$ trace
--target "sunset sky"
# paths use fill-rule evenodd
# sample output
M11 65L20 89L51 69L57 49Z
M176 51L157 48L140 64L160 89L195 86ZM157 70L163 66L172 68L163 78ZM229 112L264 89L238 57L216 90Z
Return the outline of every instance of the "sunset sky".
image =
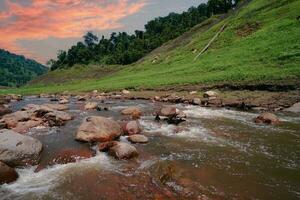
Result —
M124 31L131 32L137 29L142 30L145 23L155 17L167 15L170 12L181 12L194 5L198 5L206 0L0 0L0 48L35 59L40 62L44 63L51 58L55 58L58 50L61 49L65 50L80 40L87 31L92 31L99 36L104 35L106 36L112 32Z

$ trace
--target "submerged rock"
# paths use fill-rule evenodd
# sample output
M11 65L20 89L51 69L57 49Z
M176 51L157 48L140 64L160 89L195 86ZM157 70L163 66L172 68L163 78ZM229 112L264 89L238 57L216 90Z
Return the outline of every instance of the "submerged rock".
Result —
M111 141L119 137L122 133L121 126L115 121L107 118L95 116L93 116L85 119L84 121L80 126L76 135L76 140L80 141L89 142L102 142Z
M94 156L95 154L94 152L88 149L63 149L58 152L45 163L47 164L41 164L36 168L35 172L38 172L48 166L53 166L59 164L63 164L74 163L81 160L90 158Z
M6 184L16 181L18 178L19 177L17 172L15 170L4 163L0 161L0 185L2 184Z
M279 120L275 114L271 113L264 113L262 114L256 118L255 119L255 123L259 123L272 124L279 124L280 121Z
M147 143L149 141L147 137L143 135L137 134L133 135L132 135L128 137L128 140L133 143Z
M15 132L11 130L3 129L4 130L0 130L0 160L11 166L15 167L16 166L21 166L34 165L38 164L40 153L42 150L42 144L40 141L29 136L26 136Z
M138 156L138 153L135 147L129 144L122 142L116 142L109 150L109 154L117 159L130 159Z

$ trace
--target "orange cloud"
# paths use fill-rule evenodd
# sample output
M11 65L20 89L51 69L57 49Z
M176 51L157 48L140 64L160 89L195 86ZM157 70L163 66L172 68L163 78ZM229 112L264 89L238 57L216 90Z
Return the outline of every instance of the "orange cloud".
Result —
M119 22L122 18L136 13L143 8L145 4L145 0L136 1L124 0L114 0L110 1L106 0L33 0L27 5L22 4L9 0L5 0L5 10L0 12L0 47L17 53L21 53L27 56L33 57L33 52L30 52L17 44L19 40L39 40L46 39L50 37L59 38L68 38L81 37L87 30L105 30L123 27Z

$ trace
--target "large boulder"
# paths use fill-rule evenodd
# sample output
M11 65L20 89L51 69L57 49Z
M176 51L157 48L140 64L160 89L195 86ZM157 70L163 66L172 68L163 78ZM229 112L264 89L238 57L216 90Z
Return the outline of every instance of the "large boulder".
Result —
M139 133L141 132L141 128L139 123L137 122L139 121L131 121L127 123L126 123L123 129L124 133L128 135L140 134Z
M263 113L256 118L255 119L255 123L261 124L259 123L272 124L279 124L280 121L279 120L275 114L271 113Z
M97 102L88 102L89 103L86 103L84 108L86 109L84 110L93 110L97 108L98 104Z
M117 159L130 159L138 156L138 153L135 147L127 143L121 142L116 142L114 146L112 146L109 150L109 154Z
M147 137L143 135L137 134L133 135L132 135L128 137L128 140L133 143L147 143L149 141Z
M94 156L95 154L94 152L88 149L64 149L59 151L46 162L44 164L40 164L36 169L35 172L38 172L48 166L53 166L59 164L61 165L70 163L74 163L81 160L90 158Z
M300 113L300 102L299 102L295 104L289 108L283 110L289 112Z
M18 174L15 170L4 163L0 161L0 185L2 184L6 184L16 181L18 178Z
M119 137L122 133L121 126L115 121L111 119L105 118L103 117L94 116L86 118L80 126L76 135L76 140L80 141L89 142L104 142L111 141Z
M40 141L29 136L26 136L15 132L11 130L3 129L4 130L0 130L0 161L4 162L12 167L19 166L35 165L39 163L40 154L42 150L42 144Z

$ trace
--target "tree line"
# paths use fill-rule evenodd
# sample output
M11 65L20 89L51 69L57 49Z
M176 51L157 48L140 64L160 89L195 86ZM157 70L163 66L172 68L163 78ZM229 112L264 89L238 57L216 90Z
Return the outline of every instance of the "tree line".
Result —
M58 52L57 59L48 61L48 65L51 65L51 70L55 70L60 68L71 67L76 64L88 64L93 62L110 65L116 64L125 65L130 64L138 60L151 51L160 46L164 43L179 36L201 22L216 14L222 14L235 7L240 0L209 0L206 4L202 3L197 7L190 7L187 11L180 14L172 13L165 17L159 17L148 22L145 26L145 31L137 30L132 35L125 32L118 32L120 33L113 32L108 39L103 36L99 38L91 32L87 32L87 34L83 36L83 42L79 42L66 51L61 50Z
M44 66L31 59L26 59L24 56L13 54L9 52L2 49L0 49L0 86L16 87L23 85L35 77L43 74L47 72L48 69Z

